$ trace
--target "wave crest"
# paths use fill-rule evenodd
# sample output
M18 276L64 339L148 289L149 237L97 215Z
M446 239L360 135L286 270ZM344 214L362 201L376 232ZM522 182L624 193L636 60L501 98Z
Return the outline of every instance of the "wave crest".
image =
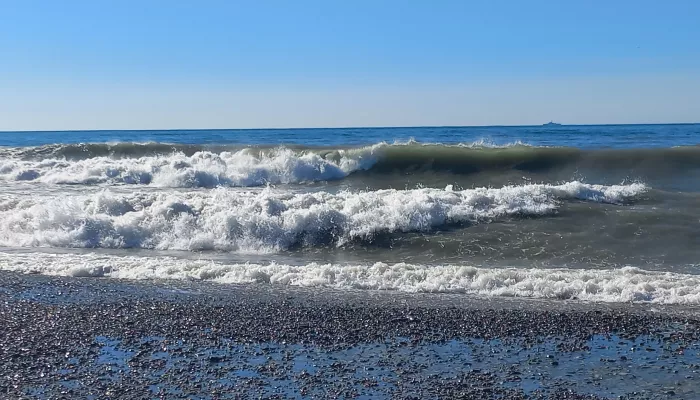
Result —
M338 180L363 171L376 174L398 172L402 174L428 170L464 174L494 171L544 172L562 170L568 178L587 171L596 171L613 176L642 176L663 174L670 177L700 169L700 147L686 147L663 149L586 150L560 147L533 147L518 142L499 147L483 141L452 145L409 142L392 144L381 143L370 146L354 148L286 147L250 147L244 148L228 145L209 146L197 145L174 145L158 143L132 143L42 146L37 148L0 149L0 181L32 181L53 184L77 184L90 185L137 184L167 187L242 187Z
M53 184L141 184L165 187L208 187L227 186L244 187L342 179L352 172L370 167L374 162L370 154L346 155L343 149L330 155L311 152L300 152L287 148L275 148L263 151L258 149L244 149L233 152L217 153L202 151L189 155L181 153L133 158L93 157L79 160L57 159L47 159L39 161L14 159L0 160L0 179L19 181L29 180Z

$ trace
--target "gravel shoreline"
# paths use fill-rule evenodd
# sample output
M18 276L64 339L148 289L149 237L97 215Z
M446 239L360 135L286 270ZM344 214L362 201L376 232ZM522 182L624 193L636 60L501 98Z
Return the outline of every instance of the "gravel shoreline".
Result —
M472 298L468 296L415 294L294 288L259 285L219 285L196 282L136 282L86 278L82 279L23 275L0 272L0 320L4 321L0 339L0 398L16 398L438 398L511 399L698 398L700 394L697 354L700 332L700 312L690 307Z

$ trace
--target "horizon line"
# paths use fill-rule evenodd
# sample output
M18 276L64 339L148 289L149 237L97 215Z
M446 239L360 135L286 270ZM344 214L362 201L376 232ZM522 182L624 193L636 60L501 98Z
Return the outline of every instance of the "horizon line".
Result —
M611 123L589 124L566 124L562 123L553 126L549 126L545 124L531 125L417 125L413 126L409 125L403 126L351 126L329 127L294 127L272 128L268 127L258 128L169 128L147 129L67 129L49 130L45 129L39 130L0 130L0 133L37 133L60 132L176 132L199 131L251 131L274 130L322 130L345 129L414 129L437 128L518 128L547 127L555 129L558 127L577 127L610 126L648 126L671 125L700 125L700 122L672 122L670 123Z

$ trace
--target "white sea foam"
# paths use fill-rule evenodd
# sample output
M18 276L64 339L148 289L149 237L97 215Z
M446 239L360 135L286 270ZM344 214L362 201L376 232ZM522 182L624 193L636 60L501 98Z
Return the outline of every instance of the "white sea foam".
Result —
M558 185L536 184L498 188L482 188L456 191L449 187L445 189L382 190L363 192L340 192L290 193L269 188L259 191L246 191L220 188L208 191L118 194L108 191L85 195L57 195L52 197L0 195L0 246L41 247L86 247L237 251L242 252L272 252L297 246L312 246L322 244L342 245L350 241L371 239L378 233L411 232L426 232L449 225L487 223L500 218L518 216L533 217L555 213L561 202L574 199L596 202L617 203L631 200L648 189L642 184L604 186L574 182Z
M233 186L242 187L342 179L354 171L370 168L376 161L376 154L383 145L378 145L359 149L339 150L325 153L326 157L318 152L294 150L282 147L263 151L256 149L245 149L218 153L201 151L189 156L182 153L175 153L128 158L117 158L101 156L77 160L61 158L50 158L42 160L25 160L17 158L0 158L0 180L11 181L33 181L54 184L148 184L164 187L202 187Z
M609 270L577 269L518 269L514 268L494 269L455 265L426 266L422 265L377 263L370 265L309 264L301 266L273 264L224 264L206 260L190 260L171 257L144 257L86 254L0 253L0 269L25 273L88 277L106 277L128 279L188 279L212 281L222 283L259 283L301 286L320 286L341 289L389 290L420 292L462 293L486 296L497 296L566 299L609 302L647 302L667 304L700 304L700 276L662 272L653 272L631 267Z

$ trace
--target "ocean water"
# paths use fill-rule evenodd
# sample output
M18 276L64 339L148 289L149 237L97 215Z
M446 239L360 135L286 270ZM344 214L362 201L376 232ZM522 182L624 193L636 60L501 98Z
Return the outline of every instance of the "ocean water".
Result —
M30 273L134 279L198 279L229 283L318 286L346 289L465 293L483 296L510 296L616 302L700 304L700 125L629 125L621 126L379 128L353 129L26 132L0 132L0 269Z

